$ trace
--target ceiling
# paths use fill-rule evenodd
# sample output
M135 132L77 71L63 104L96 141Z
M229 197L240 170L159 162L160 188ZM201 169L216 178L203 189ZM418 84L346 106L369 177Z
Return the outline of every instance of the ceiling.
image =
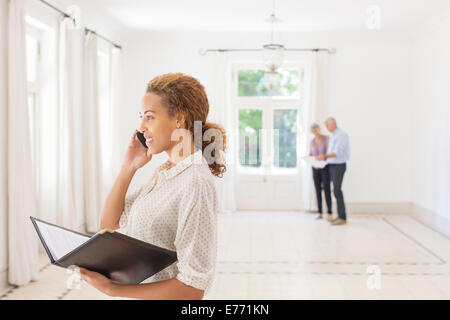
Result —
M101 14L110 18L126 28L150 30L187 30L210 31L269 31L269 25L265 20L272 11L272 0L228 0L224 1L212 0L96 0L67 1L78 5L84 10L89 10L91 14ZM288 31L350 30L366 29L367 9L369 5L378 5L381 10L381 29L388 30L403 30L415 27L441 11L450 7L450 0L275 0L275 13L283 21L278 25L277 30Z

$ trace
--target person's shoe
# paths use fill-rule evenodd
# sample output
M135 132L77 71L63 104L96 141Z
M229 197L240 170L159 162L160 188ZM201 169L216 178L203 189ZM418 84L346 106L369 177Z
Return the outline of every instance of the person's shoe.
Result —
M320 214L317 214L315 218L316 220L321 219L322 219L322 214L318 213Z
M327 219L326 217L327 221L331 221L335 220L332 218L332 214L327 214Z
M338 219L332 221L331 224L332 225L343 225L347 223L346 220L340 218L336 218Z

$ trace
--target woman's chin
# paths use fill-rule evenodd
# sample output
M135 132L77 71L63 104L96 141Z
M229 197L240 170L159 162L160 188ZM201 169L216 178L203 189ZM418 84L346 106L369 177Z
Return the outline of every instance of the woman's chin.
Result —
M149 146L148 147L148 152L153 155L161 153L164 150L159 150L153 146L151 145Z

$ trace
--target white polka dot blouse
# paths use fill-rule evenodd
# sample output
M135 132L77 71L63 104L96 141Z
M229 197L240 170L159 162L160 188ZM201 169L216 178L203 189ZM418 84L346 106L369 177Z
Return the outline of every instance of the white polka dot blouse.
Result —
M178 260L169 266L142 282L147 283L170 279L175 277L187 285L203 290L207 293L212 283L215 270L217 251L217 221L218 205L215 179L201 150L197 150L170 169L164 164L156 169L150 181L134 191L127 193L123 212L118 223L120 227L117 231L149 243L171 250L176 251Z

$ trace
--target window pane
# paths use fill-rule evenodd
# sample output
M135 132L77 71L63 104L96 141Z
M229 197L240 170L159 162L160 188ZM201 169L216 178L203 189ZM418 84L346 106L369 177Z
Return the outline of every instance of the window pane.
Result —
M37 73L38 57L38 43L37 39L28 35L26 37L26 50L27 76L27 80L30 82L35 82L36 80Z
M109 56L105 53L101 51L98 51L98 86L100 123L100 137L101 141L108 141L108 143L102 143L101 145L102 161L103 175L108 177L108 172L110 172L112 145L110 141L112 129L112 113L110 95L110 77Z
M268 73L263 70L253 69L238 70L238 96L242 97L247 96L276 96L299 97L299 85L300 81L299 70L280 69L274 74Z
M297 147L296 143L297 133L297 109L287 109L285 110L274 110L274 166L281 168L295 168L297 161Z
M36 135L35 128L35 121L36 95L33 93L29 93L28 96L28 108L29 122L29 126L30 130L29 131L29 135L31 146L31 152L32 162L34 165L34 147L36 142L35 135Z
M239 157L241 166L256 167L261 167L261 146L260 131L262 128L262 110L254 109L239 109Z

